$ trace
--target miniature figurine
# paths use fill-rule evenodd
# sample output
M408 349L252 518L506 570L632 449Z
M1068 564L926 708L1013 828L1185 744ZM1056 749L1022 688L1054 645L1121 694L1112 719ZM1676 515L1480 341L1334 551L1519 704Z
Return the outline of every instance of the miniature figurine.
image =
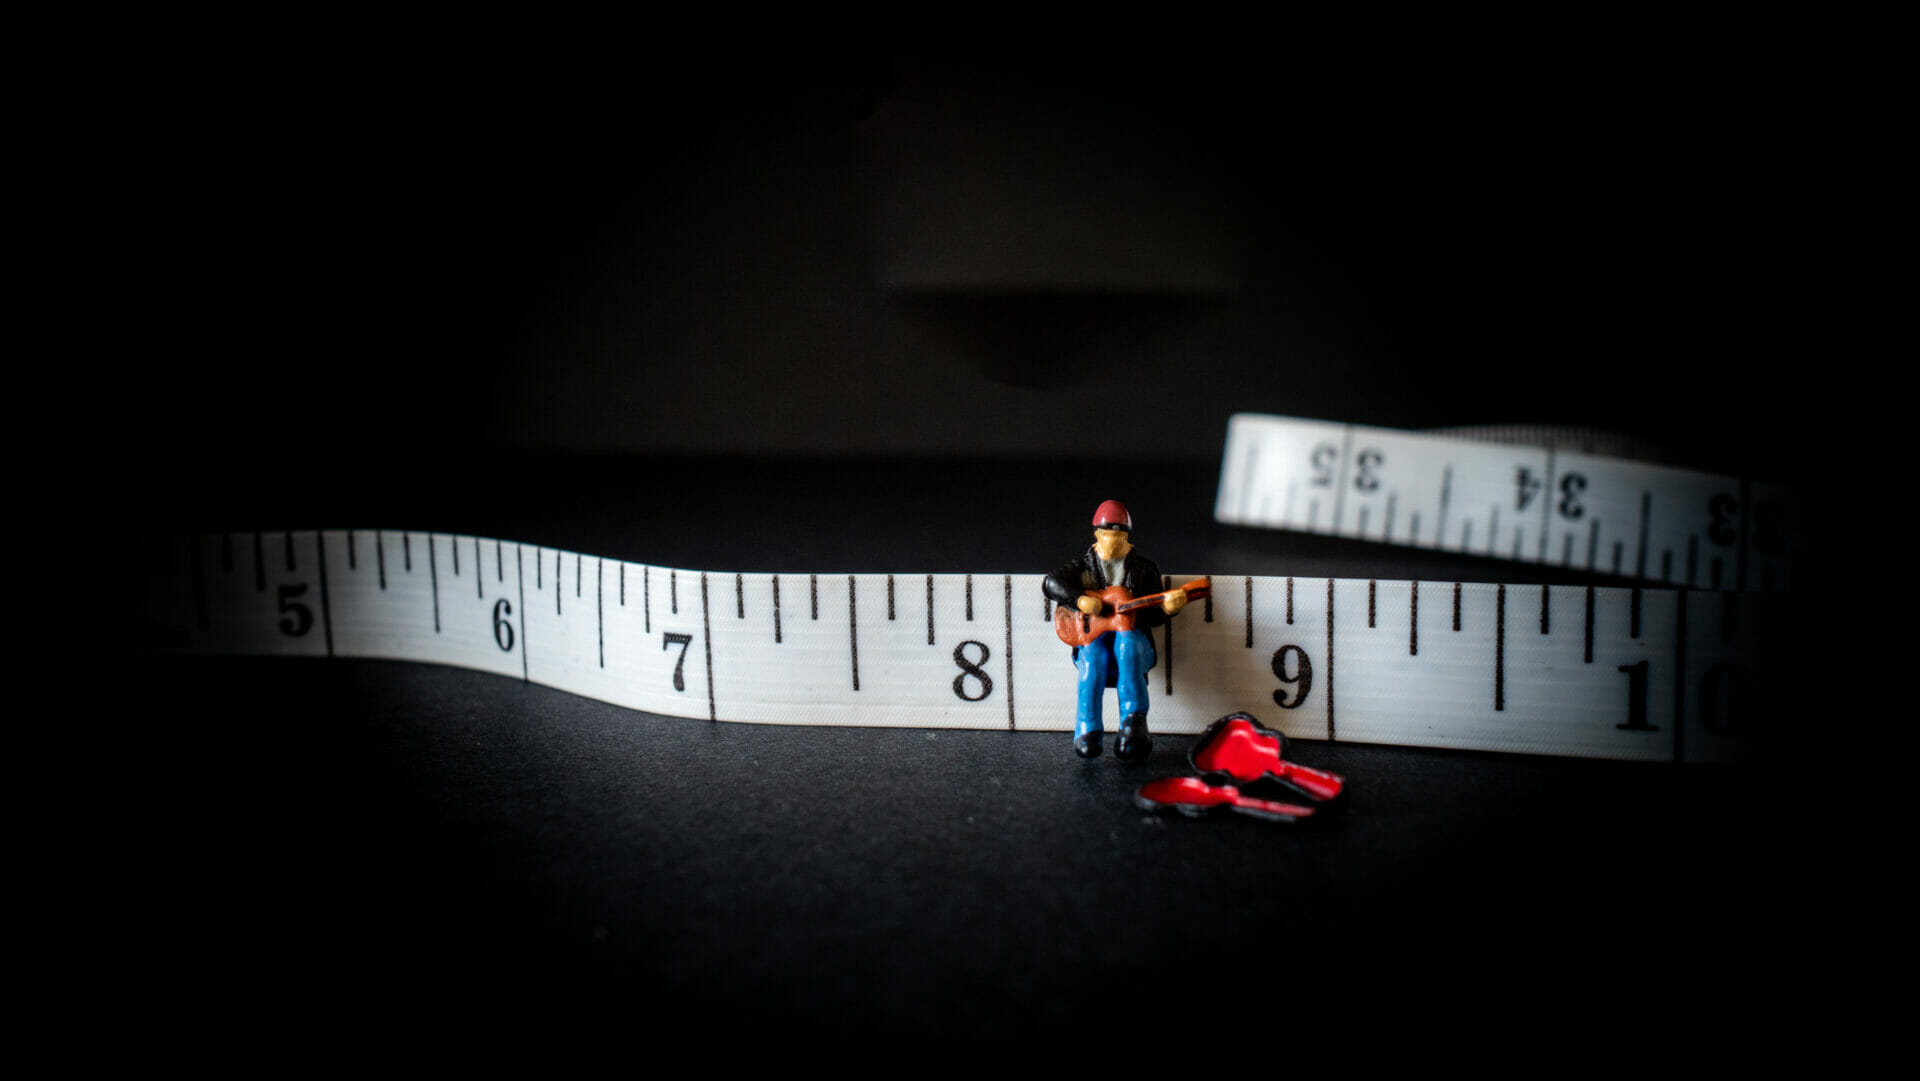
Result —
M1082 759L1102 754L1104 729L1102 714L1105 687L1118 690L1120 723L1114 752L1123 761L1144 761L1153 747L1148 725L1147 673L1158 660L1149 630L1181 611L1191 596L1205 595L1205 581L1164 592L1157 566L1134 549L1130 541L1131 519L1126 506L1110 499L1099 506L1093 518L1093 547L1044 578L1043 592L1058 605L1055 627L1063 641L1074 647L1073 657L1080 675L1074 749Z

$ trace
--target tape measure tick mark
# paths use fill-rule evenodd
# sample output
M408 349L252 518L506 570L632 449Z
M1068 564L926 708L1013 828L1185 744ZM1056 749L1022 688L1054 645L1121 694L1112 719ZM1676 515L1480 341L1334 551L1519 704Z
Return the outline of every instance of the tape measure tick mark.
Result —
M1419 584L1417 580L1411 583L1410 601L1409 638L1409 656L1417 656L1418 650L1418 606Z
M1326 709L1327 739L1331 742L1336 738L1334 693L1335 687L1334 652L1335 608L1334 604L1335 592L1335 579L1329 578L1327 582L1326 637Z
M849 598L849 616L850 660L853 691L859 691L857 624L857 586L855 576L848 574Z
M713 674L712 649L707 574L702 572L700 580L703 620L703 642L705 649L705 657L710 716L710 722L717 723L717 710Z
M1594 620L1595 588L1589 585L1585 591L1584 650L1584 663L1592 664L1593 660L1593 642Z
M333 636L331 627L330 604L324 545L324 534L316 531L315 535L319 573L323 628L327 656L332 657L334 653ZM289 548L291 544L291 536L289 532Z
M1496 712L1504 710L1504 630L1505 584L1500 584L1497 589L1496 600L1495 673L1494 707Z
M1013 667L1013 643L1011 622L1012 594L1011 575L1004 575L1003 580L1005 615L1005 648L1006 694L1008 706L1008 720L1009 730L1016 730L1015 715Z

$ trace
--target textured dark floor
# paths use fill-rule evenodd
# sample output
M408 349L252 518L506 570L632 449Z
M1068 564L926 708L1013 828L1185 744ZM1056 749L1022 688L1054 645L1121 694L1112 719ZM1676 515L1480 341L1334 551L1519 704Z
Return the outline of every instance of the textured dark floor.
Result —
M1620 964L1649 965L1716 985L1762 962L1745 937L1761 913L1786 905L1752 773L1299 742L1296 757L1352 779L1347 813L1309 828L1145 815L1128 798L1142 780L1183 770L1187 737L1163 738L1146 766L1073 759L1064 734L759 727L650 716L489 675L399 662L192 659L140 661L133 673L143 701L193 702L194 723L139 732L128 765L137 813L114 875L152 898L153 932L137 936L136 952L268 995L343 985L368 1004L416 998L634 1008L660 1024L713 1011L812 1036L962 1030L990 1039L1071 1024L1120 1003L1213 988L1228 996L1404 995L1450 974L1488 973L1576 998L1597 992L1587 976Z

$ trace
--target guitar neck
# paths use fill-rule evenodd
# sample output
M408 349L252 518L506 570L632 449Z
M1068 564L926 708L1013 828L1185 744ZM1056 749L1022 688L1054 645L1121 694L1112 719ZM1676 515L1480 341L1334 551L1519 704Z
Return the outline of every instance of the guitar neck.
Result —
M1173 591L1170 590L1133 599L1115 606L1115 613L1122 613L1144 607L1161 603L1166 596ZM1205 580L1197 580L1180 587L1191 599L1209 596L1211 587L1210 583Z

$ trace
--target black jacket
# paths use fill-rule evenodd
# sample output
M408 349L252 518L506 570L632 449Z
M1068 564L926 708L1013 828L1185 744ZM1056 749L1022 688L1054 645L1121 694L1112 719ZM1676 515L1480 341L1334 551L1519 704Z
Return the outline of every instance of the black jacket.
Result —
M1123 586L1135 597L1161 592L1167 588L1155 564L1135 550L1125 556L1123 580L1117 583L1103 581L1101 563L1090 547L1086 552L1049 574L1043 582L1043 593L1056 603L1072 607L1087 590L1099 590L1115 584ZM1135 611L1136 626L1143 629L1163 626L1167 621L1165 610L1158 606L1149 606Z

